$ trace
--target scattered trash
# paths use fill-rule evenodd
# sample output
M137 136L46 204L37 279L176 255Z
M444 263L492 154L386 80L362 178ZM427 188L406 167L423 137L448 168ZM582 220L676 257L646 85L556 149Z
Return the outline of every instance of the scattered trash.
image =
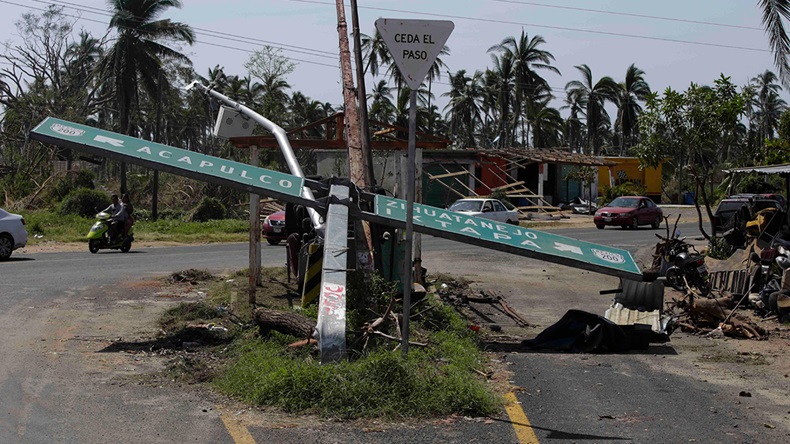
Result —
M44 236L41 234L34 234L34 238L37 239L42 239Z
M189 269L184 271L172 273L168 278L168 282L173 283L189 283L194 285L200 282L214 281L217 278L209 272L204 270Z
M209 324L208 329L213 332L218 332L227 333L228 331L228 329L224 327L215 325L213 324Z

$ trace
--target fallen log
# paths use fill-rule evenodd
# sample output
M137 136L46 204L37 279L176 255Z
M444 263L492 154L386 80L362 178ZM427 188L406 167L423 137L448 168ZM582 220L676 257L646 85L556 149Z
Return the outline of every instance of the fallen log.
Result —
M713 299L695 298L690 308L690 315L700 317L712 323L717 323L725 320L729 315L731 310L728 308L733 306L733 300L732 296L726 296Z
M271 330L301 338L308 338L312 337L316 324L314 320L298 313L275 310L264 308L256 308L252 317L259 328L259 332L261 336L268 336Z

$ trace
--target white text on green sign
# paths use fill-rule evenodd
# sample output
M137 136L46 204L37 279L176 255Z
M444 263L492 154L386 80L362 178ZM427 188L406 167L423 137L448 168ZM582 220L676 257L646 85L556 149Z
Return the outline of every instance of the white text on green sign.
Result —
M640 270L628 251L587 242L566 237L496 222L486 219L414 203L414 221L415 225L458 234L469 237L498 243L554 256L558 256L607 268L612 268L630 273L641 274ZM406 221L406 201L378 195L375 198L375 213L380 216L401 221Z
M302 178L237 162L164 145L54 118L48 118L33 130L34 133L93 147L130 157L157 163L183 170L198 173L229 180L242 184L267 189L288 195L300 196L304 182Z

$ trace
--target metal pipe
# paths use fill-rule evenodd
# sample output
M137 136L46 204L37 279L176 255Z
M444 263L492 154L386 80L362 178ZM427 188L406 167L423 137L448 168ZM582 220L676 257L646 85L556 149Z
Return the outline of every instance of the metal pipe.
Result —
M291 174L301 178L305 177L287 137L287 133L283 128L267 119L251 109L210 88L203 85L196 80L184 88L187 90L197 87L217 99L223 102L245 116L251 119L272 133L277 141ZM311 208L306 208L311 219L314 228L323 234L323 224L320 214ZM315 201L315 198L310 187L303 187L300 194L306 199Z
M403 292L402 348L402 353L404 358L408 357L410 320L411 297L413 284L413 264L412 260L413 242L413 213L415 189L415 157L416 135L416 91L411 89L410 94L409 125L407 178L406 189L406 218L404 264L402 284Z

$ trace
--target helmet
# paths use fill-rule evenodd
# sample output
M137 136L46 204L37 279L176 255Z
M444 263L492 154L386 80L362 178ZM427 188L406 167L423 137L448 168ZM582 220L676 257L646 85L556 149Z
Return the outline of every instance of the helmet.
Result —
M778 265L784 270L786 270L790 268L790 258L789 258L785 256L778 256L775 260Z

